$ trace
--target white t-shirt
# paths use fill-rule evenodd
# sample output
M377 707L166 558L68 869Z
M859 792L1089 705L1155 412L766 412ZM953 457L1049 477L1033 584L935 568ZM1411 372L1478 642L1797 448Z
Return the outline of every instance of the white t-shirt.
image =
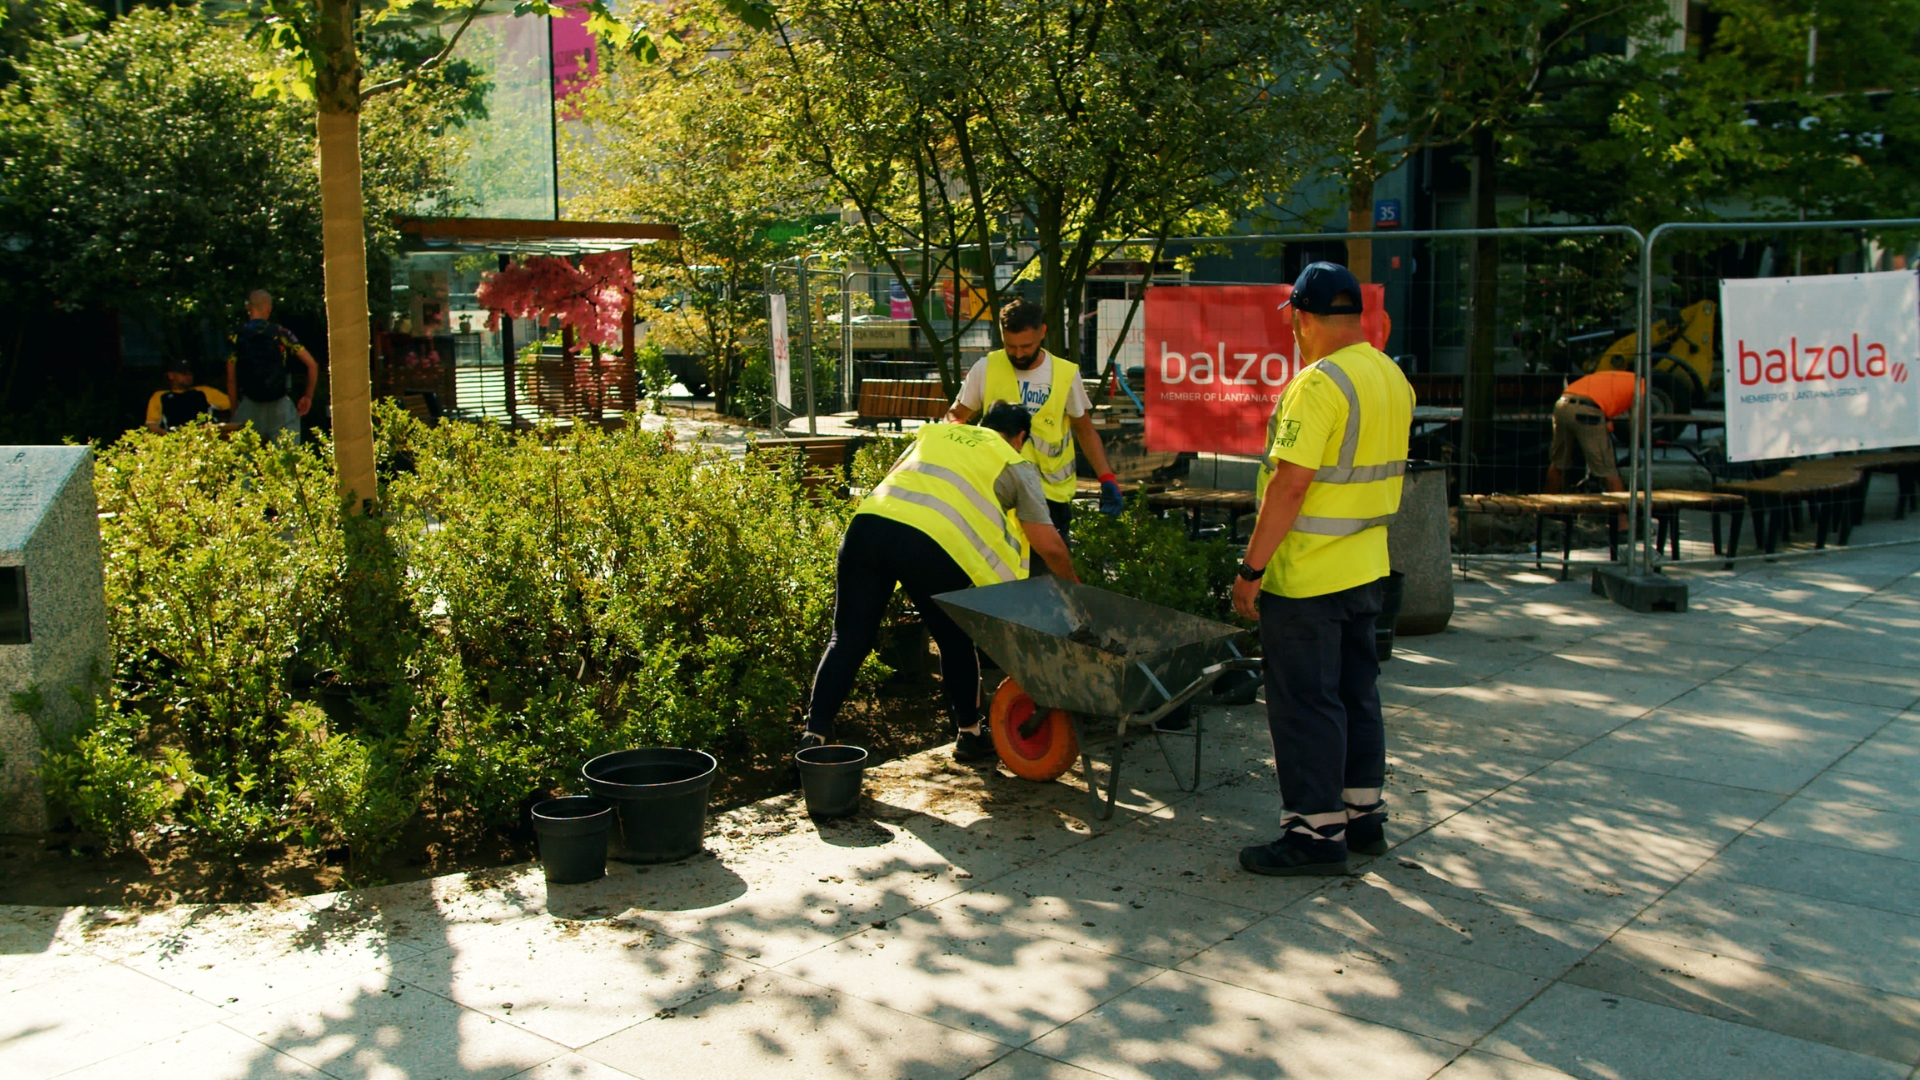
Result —
M1016 368L1014 372L1022 393L1023 403L1031 414L1037 412L1046 402L1051 391L1053 355L1045 352L1041 361L1030 370L1022 371ZM984 357L970 368L956 399L956 404L966 408L976 415L982 411L987 361ZM1086 415L1090 407L1090 401L1081 378L1074 378L1065 409L1066 417L1075 418Z

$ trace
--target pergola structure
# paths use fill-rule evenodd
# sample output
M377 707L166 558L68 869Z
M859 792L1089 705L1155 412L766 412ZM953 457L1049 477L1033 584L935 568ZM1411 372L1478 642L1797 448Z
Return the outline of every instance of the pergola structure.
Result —
M503 270L512 258L543 256L567 257L621 250L681 236L676 225L651 223L480 218L403 218L395 223L411 249L424 252L496 254ZM573 360L538 360L533 382L540 408L551 415L599 420L605 407L607 382L613 382L616 400L628 404L636 401L632 307L630 295L620 353L611 370L575 371ZM511 316L501 315L501 355L508 422L519 426L519 374ZM593 393L582 392L590 383Z

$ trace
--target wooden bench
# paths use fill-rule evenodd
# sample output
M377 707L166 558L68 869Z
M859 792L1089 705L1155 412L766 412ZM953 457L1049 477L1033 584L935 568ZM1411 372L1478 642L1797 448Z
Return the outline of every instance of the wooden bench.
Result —
M1895 512L1895 520L1903 520L1908 509L1920 507L1920 450L1901 450L1850 455L1831 460L1844 462L1867 473L1887 473L1895 476L1898 484ZM1864 508L1861 504L1854 514L1856 525Z
M436 394L432 392L406 391L393 395L401 408L414 418L425 424L431 425L437 422L442 411Z
M1716 483L1715 491L1742 496L1747 506L1734 512L1732 531L1725 555L1735 557L1746 509L1753 512L1755 540L1766 554L1772 554L1794 525L1801 504L1811 507L1816 523L1816 549L1824 548L1829 529L1837 526L1838 544L1846 545L1857 516L1857 505L1863 497L1868 471L1846 457L1803 461L1773 476L1752 480Z
M889 424L898 431L906 419L937 420L945 416L949 407L949 401L939 380L901 380L867 379L860 384L856 423L867 425Z
M866 436L804 436L800 437L764 437L749 443L748 459L771 455L799 455L802 459L802 480L809 493L817 498L822 487L838 490L850 482L852 465L859 450L871 440Z
M1197 537L1208 511L1220 511L1226 514L1229 532L1234 531L1234 524L1242 514L1254 512L1258 507L1258 500L1252 490L1232 490L1209 488L1181 487L1148 493L1148 506L1156 511L1173 510L1183 511L1187 514L1189 537Z
M1608 532L1610 560L1618 561L1620 536L1618 517L1628 509L1628 492L1585 494L1484 495L1462 494L1459 506L1462 513L1481 513L1504 516L1535 516L1536 525L1535 551L1537 568L1543 568L1544 524L1551 517L1563 525L1561 579L1566 581L1570 570L1572 538L1576 519L1583 516L1604 516ZM1691 510L1713 513L1715 554L1721 551L1718 512L1740 513L1745 504L1739 495L1675 490L1657 490L1652 493L1652 513L1657 529L1655 539L1656 550L1671 544L1673 558L1680 558L1680 511Z

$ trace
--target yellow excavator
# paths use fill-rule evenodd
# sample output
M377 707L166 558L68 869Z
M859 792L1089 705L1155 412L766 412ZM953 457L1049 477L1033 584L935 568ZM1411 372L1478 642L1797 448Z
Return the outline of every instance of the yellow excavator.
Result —
M1716 366L1714 342L1718 307L1712 300L1701 300L1680 310L1676 323L1665 319L1655 321L1651 329L1651 377L1648 391L1653 414L1685 414L1706 403L1710 391L1719 387L1721 379ZM1637 334L1629 334L1613 342L1604 352L1582 364L1584 373L1607 370L1633 370L1638 345Z

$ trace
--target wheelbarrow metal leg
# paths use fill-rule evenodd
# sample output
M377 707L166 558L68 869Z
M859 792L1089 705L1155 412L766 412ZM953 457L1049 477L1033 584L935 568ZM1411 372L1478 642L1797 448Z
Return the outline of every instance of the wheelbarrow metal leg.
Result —
M1073 722L1082 750L1082 768L1087 786L1090 810L1094 818L1104 821L1111 819L1114 813L1126 744L1125 734L1129 717L1121 717L1117 721L1108 764L1104 796L1095 768L1096 761L1089 742L1081 728L1080 719L1075 715Z
M1201 776L1203 737L1205 710L1195 710L1190 731L1163 732L1157 725L1151 727L1156 743L1179 789L1183 792L1192 792L1196 790ZM1170 738L1191 738L1193 742L1193 758L1188 780L1183 778L1166 741Z

